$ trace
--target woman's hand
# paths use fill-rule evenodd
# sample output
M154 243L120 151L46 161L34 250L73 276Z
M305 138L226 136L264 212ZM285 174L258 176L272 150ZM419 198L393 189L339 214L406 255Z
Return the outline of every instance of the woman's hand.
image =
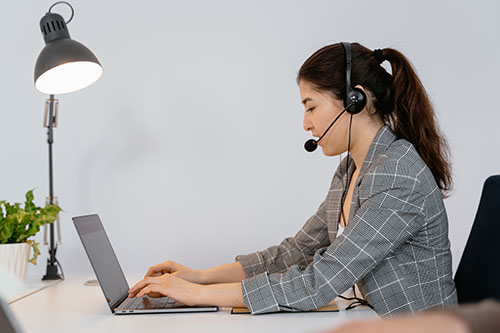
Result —
M168 273L185 280L191 282L199 284L205 283L204 275L203 271L192 269L175 262L169 260L159 264L150 267L146 273L145 278L150 277L156 277L161 276Z
M241 307L246 306L243 299L241 282L205 285L195 284L182 279L172 274L167 274L156 277L147 277L140 281L129 290L129 297L140 297L147 295L150 297L160 297L167 296L187 305L191 306L202 305L207 305L229 307L236 306Z
M172 274L164 274L164 275L153 277L146 277L133 286L129 291L129 297L140 297L147 295L150 297L160 297L167 296L176 300L177 301L190 306L194 306L199 304L199 297L202 286L187 281Z

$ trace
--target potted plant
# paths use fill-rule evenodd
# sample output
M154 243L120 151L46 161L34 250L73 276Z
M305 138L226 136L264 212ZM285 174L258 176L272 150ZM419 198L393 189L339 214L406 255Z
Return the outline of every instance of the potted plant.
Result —
M33 203L34 197L32 189L26 193L26 200L23 208L20 203L9 204L7 201L0 201L0 265L4 265L9 272L25 281L28 263L36 264L36 260L40 252L38 248L39 243L30 238L38 233L41 226L54 222L62 208L57 205L46 204L44 208L38 207ZM30 248L33 248L33 257L29 259Z

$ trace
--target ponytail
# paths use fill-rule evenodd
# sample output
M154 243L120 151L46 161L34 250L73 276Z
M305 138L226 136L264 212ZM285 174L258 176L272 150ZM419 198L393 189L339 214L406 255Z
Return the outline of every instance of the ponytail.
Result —
M398 138L403 138L412 143L431 171L442 194L446 197L451 189L452 178L450 165L448 161L449 153L447 142L440 132L432 105L422 84L407 58L397 50L387 48L382 50L383 57L391 64L394 92L394 110L385 117Z

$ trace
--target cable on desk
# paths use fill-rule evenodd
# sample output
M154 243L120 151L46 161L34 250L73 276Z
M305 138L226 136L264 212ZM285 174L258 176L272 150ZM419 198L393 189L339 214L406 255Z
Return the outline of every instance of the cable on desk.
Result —
M356 307L364 305L370 307L368 308L374 309L372 305L370 303L363 299L357 297L355 289L355 286L352 287L354 297L345 297L341 295L338 295L339 298L350 301L355 301L353 302L352 302L347 306L345 310L347 311L348 310L356 308Z

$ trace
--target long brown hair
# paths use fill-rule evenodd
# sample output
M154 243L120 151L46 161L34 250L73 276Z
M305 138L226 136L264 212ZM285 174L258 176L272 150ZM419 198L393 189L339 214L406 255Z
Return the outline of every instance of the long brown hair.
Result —
M451 167L449 160L449 150L446 139L440 132L431 102L422 84L408 59L399 51L389 48L381 50L384 59L391 63L392 76L379 63L373 51L357 43L352 43L352 65L351 78L352 86L360 85L369 91L376 111L391 128L398 138L402 138L412 143L424 161L430 169L442 194L446 197L451 189L452 184ZM346 92L346 64L344 48L338 43L323 47L310 56L300 68L297 78L297 82L304 80L312 84L317 90L331 93L337 98L343 100Z

